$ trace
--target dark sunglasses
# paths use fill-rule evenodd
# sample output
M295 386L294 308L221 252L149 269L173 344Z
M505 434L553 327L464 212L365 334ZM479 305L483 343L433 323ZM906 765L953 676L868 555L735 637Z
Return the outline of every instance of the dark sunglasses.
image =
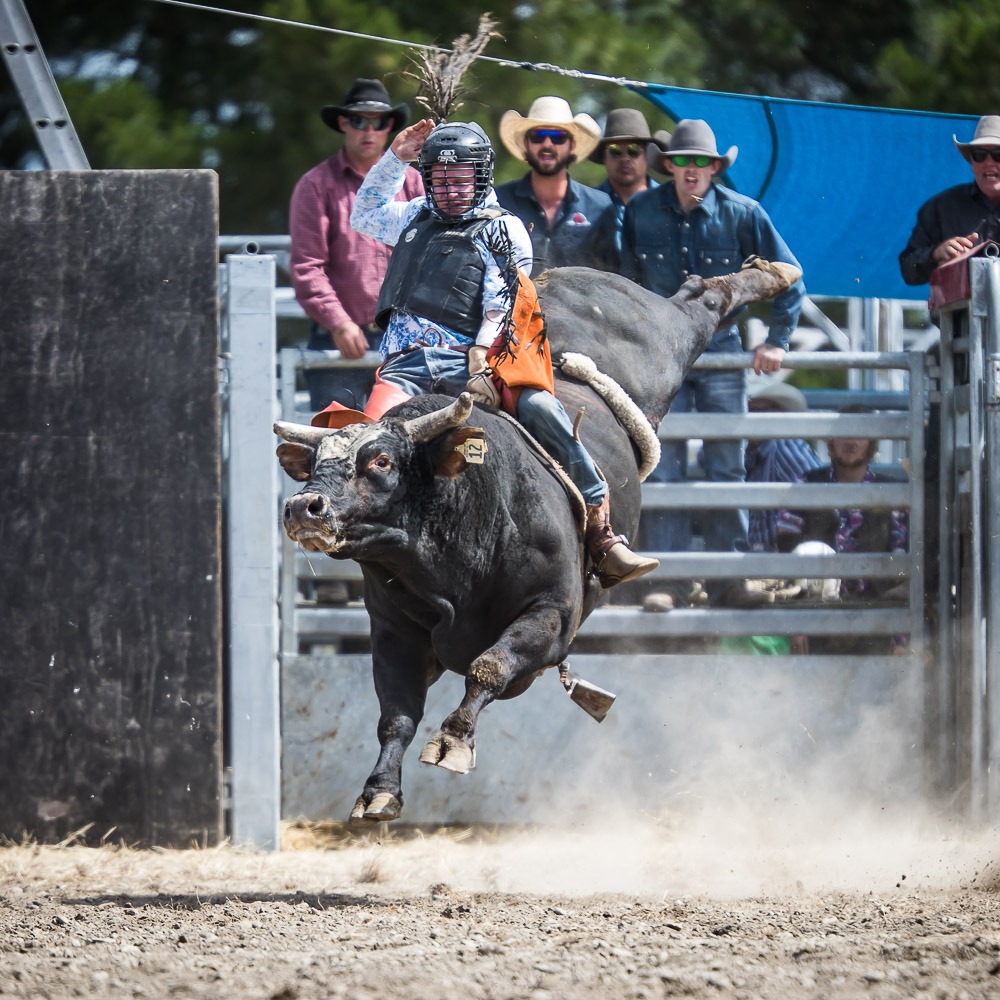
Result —
M983 163L988 156L995 162L1000 163L1000 149L971 149L970 154L973 161L977 163Z
M370 130L381 131L389 128L392 122L392 115L385 115L374 118L364 117L360 115L348 115L346 118L351 128L359 131Z
M619 158L626 155L633 159L642 156L643 150L639 145L631 144L625 147L612 143L607 146L607 152L614 158Z
M669 157L674 164L680 167L686 167L692 164L696 167L701 168L709 166L713 161L713 157L702 155L695 155L695 156L684 154Z
M527 134L527 140L533 144L543 144L547 138L553 145L558 146L565 144L570 138L569 134L563 130L553 129L536 128L531 130Z

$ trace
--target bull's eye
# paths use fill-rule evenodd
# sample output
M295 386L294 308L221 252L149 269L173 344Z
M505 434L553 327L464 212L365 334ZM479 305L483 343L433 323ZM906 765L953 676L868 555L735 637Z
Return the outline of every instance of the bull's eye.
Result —
M368 470L375 470L384 473L391 471L392 467L392 461L389 456L384 453L380 453L368 463Z

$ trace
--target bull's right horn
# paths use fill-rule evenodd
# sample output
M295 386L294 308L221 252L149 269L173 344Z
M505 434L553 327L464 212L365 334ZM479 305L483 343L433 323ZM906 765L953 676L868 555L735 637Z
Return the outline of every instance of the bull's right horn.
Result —
M463 392L452 404L439 410L404 421L403 429L417 444L429 441L446 431L465 423L472 411L473 403L471 394Z

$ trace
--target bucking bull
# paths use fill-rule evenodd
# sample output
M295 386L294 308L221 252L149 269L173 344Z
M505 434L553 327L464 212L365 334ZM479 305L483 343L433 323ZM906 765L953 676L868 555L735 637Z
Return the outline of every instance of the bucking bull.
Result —
M402 760L423 715L427 690L447 669L466 676L465 695L423 749L419 760L462 774L474 766L478 716L491 701L520 696L546 668L562 665L580 624L601 600L603 590L586 563L579 495L510 418L463 395L458 399L427 394L392 408L381 420L331 429L276 422L274 431L284 440L277 452L284 471L305 486L284 505L284 527L290 538L308 550L360 563L370 624L375 686L381 709L378 731L381 753L350 815L355 822L397 819L403 807ZM801 275L795 267L756 260L736 274L704 280L694 276L669 300L620 277L579 267L546 271L536 282L553 358L570 358L556 376L556 392L571 416L585 410L578 433L609 484L613 522L618 529L634 535L640 513L640 481L655 463L655 431L684 377L726 315L742 305L779 295ZM583 376L593 366L625 391L589 384Z

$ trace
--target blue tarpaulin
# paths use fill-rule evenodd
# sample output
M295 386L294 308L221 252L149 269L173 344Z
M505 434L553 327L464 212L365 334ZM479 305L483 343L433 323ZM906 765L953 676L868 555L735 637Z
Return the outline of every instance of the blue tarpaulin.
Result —
M972 181L971 171L951 140L954 133L962 142L972 139L977 117L864 107L692 90L651 84L633 88L674 120L703 118L713 127L720 153L735 144L740 149L736 162L721 179L727 186L761 202L802 265L807 289L810 294L870 298L919 299L927 296L928 286L906 286L899 273L898 256L909 238L919 207L933 194L964 181Z

